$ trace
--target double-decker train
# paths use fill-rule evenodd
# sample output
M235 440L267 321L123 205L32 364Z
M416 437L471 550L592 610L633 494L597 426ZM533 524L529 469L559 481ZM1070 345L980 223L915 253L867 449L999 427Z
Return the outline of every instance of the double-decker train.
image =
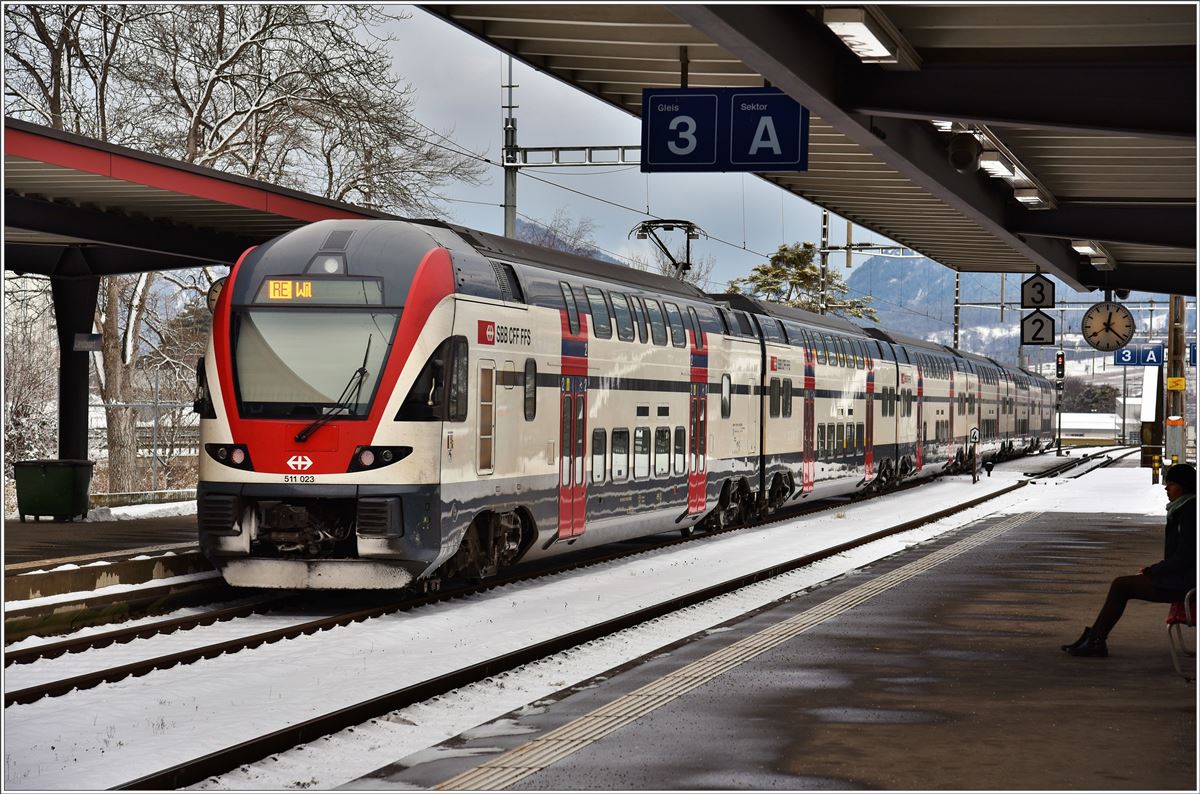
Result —
M932 343L738 295L709 295L681 281L437 222L327 220L312 224L245 252L213 299L213 334L196 372L202 449L197 497L201 547L233 585L287 588L400 588L445 577L482 578L516 562L653 533L718 528L807 499L892 487L905 480L961 469L972 459L1018 455L1049 444L1054 396L1050 382L1031 373Z

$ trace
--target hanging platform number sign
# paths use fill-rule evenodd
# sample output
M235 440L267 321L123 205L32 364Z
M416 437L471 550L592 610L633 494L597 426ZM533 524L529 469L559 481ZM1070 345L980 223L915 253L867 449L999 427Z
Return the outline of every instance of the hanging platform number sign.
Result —
M1036 310L1022 318L1021 327L1021 344L1028 346L1046 346L1055 344L1055 322L1053 318L1040 310Z
M1021 344L1033 346L1054 345L1055 333L1055 320L1041 310L1054 307L1055 297L1055 284L1050 279L1039 273L1022 282L1021 291L1022 308L1031 308L1036 310L1022 318L1021 327Z
M687 89L643 89L641 172L793 172L807 170L809 111L777 88L721 88Z

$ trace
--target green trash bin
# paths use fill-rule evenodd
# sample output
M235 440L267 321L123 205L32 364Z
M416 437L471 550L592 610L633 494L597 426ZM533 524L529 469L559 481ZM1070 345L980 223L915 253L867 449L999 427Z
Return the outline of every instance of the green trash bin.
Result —
M68 521L76 517L86 518L88 512L90 484L94 462L87 460L37 460L14 462L14 477L17 494L18 512L23 523L27 516L33 516L36 522L40 516L50 516L56 521Z

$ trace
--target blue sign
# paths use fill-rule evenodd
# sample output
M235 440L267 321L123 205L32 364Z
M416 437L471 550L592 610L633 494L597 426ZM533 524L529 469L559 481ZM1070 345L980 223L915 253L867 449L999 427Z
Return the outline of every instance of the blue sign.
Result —
M1114 352L1114 364L1121 366L1134 366L1139 365L1139 347L1133 347L1127 346Z
M1163 345L1151 345L1139 348L1139 364L1147 366L1155 366L1160 365L1164 362Z
M777 88L718 88L714 89L643 89L641 172L802 171L807 170L809 111Z

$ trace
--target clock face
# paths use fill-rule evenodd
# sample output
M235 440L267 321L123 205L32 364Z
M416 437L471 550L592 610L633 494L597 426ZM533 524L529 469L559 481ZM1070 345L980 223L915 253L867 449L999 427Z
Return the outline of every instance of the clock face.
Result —
M1101 302L1093 305L1085 312L1081 325L1081 331L1088 344L1099 350L1109 352L1124 347L1132 338L1136 330L1132 315L1124 305L1113 302Z

